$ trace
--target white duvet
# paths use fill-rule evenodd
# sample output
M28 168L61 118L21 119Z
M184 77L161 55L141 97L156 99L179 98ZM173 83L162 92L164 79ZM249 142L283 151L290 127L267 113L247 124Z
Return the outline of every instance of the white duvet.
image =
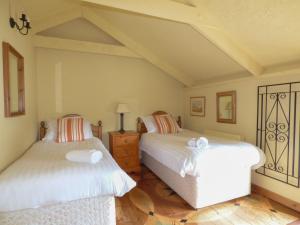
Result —
M38 142L23 156L13 164L0 175L0 210L1 212L40 207L45 205L61 203L74 200L94 197L102 195L106 195L121 196L132 189L136 184L124 171L120 169L100 140L96 138L92 138L82 142L72 143ZM103 154L103 158L96 164L90 164L70 162L65 159L65 154L71 150L79 150L81 149L95 149L100 150Z
M183 130L176 134L164 135L156 133L147 133L143 134L140 143L140 149L145 152L170 169L184 177L186 174L194 176L201 176L201 173L212 170L222 170L222 167L234 165L238 166L247 167L254 169L258 168L265 163L265 156L262 150L251 144L211 136L207 136L188 130ZM194 137L199 137L204 136L209 140L208 148L201 150L187 147L187 141Z

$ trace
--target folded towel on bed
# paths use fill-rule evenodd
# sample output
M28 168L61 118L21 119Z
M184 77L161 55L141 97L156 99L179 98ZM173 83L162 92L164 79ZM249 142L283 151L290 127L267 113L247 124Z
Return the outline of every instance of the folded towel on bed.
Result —
M198 139L194 138L192 138L187 141L187 146L192 147L196 147L196 140Z
M102 152L94 149L90 150L74 150L67 153L66 154L65 156L67 160L75 162L79 162L86 163L94 164L98 162L102 159L103 155Z
M190 148L191 147L203 150L204 148L205 150L208 146L208 139L204 137L201 137L197 139L195 138L191 138L193 139L188 140L187 144Z

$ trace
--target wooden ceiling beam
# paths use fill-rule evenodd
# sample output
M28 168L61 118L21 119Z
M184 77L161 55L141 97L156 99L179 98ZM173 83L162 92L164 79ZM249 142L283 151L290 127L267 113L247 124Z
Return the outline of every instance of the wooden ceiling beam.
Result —
M134 52L142 57L149 62L163 71L177 80L181 82L186 86L191 86L195 82L190 77L178 70L153 53L148 49L142 45L138 43L129 37L118 29L112 24L99 15L99 14L92 9L88 7L83 7L82 11L83 13L83 17L107 33Z
M283 64L275 65L267 67L261 77L283 76L284 74L284 76L291 75L295 74L295 75L300 73L300 61L295 61L297 62L291 62Z
M100 5L132 12L136 13L150 16L178 22L187 23L192 22L194 18L198 13L196 8L189 6L166 0L142 0L144 1L138 0L82 0L82 2L90 3L94 5Z

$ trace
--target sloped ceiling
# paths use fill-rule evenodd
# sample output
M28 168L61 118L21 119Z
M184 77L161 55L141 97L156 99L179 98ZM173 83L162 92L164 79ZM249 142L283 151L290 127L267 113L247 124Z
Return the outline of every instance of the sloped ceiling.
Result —
M109 21L120 30L149 49L162 59L168 62L183 72L197 80L209 79L225 75L245 72L244 69L190 26L186 24L169 21L120 11L113 10L107 9L98 10L98 13Z
M205 9L207 14L217 21L216 29L220 30L225 33L252 58L267 71L271 68L287 68L290 64L297 68L300 58L300 31L299 27L300 15L300 1L266 0L253 0L249 1L231 0L222 1L216 0L163 0L164 2L171 1L181 5L201 10ZM210 80L227 79L251 76L242 66L213 44L213 40L208 40L188 24L175 22L106 7L87 5L94 8L98 15L104 18L133 40L142 45L162 60L194 80L196 84ZM46 30L40 33L43 35L71 39L105 43L115 45L123 44L117 40L83 19L76 19ZM88 6L79 0L21 0L32 20L32 25L59 12L77 7Z
M62 12L71 8L73 8L79 5L80 4L80 0L11 0L11 3L17 7L25 9L33 23L37 22L58 12Z
M39 35L69 39L74 40L85 41L96 42L115 45L122 45L121 43L113 38L102 30L97 27L86 20L82 18L78 18L73 20L54 27L38 33Z
M300 46L299 42L300 38L300 1L278 0L251 0L247 1L235 0L226 0L226 4L220 4L220 0L197 0L196 2L206 7L208 11L216 17L224 30L225 30L238 42L260 63L264 66L266 66L300 60Z

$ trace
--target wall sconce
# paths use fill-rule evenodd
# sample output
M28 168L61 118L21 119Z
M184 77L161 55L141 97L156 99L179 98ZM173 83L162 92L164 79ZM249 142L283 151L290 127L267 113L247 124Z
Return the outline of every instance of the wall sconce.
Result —
M15 17L10 16L9 21L10 26L11 28L15 28L23 35L27 35L29 30L31 27L29 19L24 13L22 13L20 18L18 19L21 21L21 25L19 25L17 21L13 18ZM9 2L9 7L10 13L11 15L11 2Z

